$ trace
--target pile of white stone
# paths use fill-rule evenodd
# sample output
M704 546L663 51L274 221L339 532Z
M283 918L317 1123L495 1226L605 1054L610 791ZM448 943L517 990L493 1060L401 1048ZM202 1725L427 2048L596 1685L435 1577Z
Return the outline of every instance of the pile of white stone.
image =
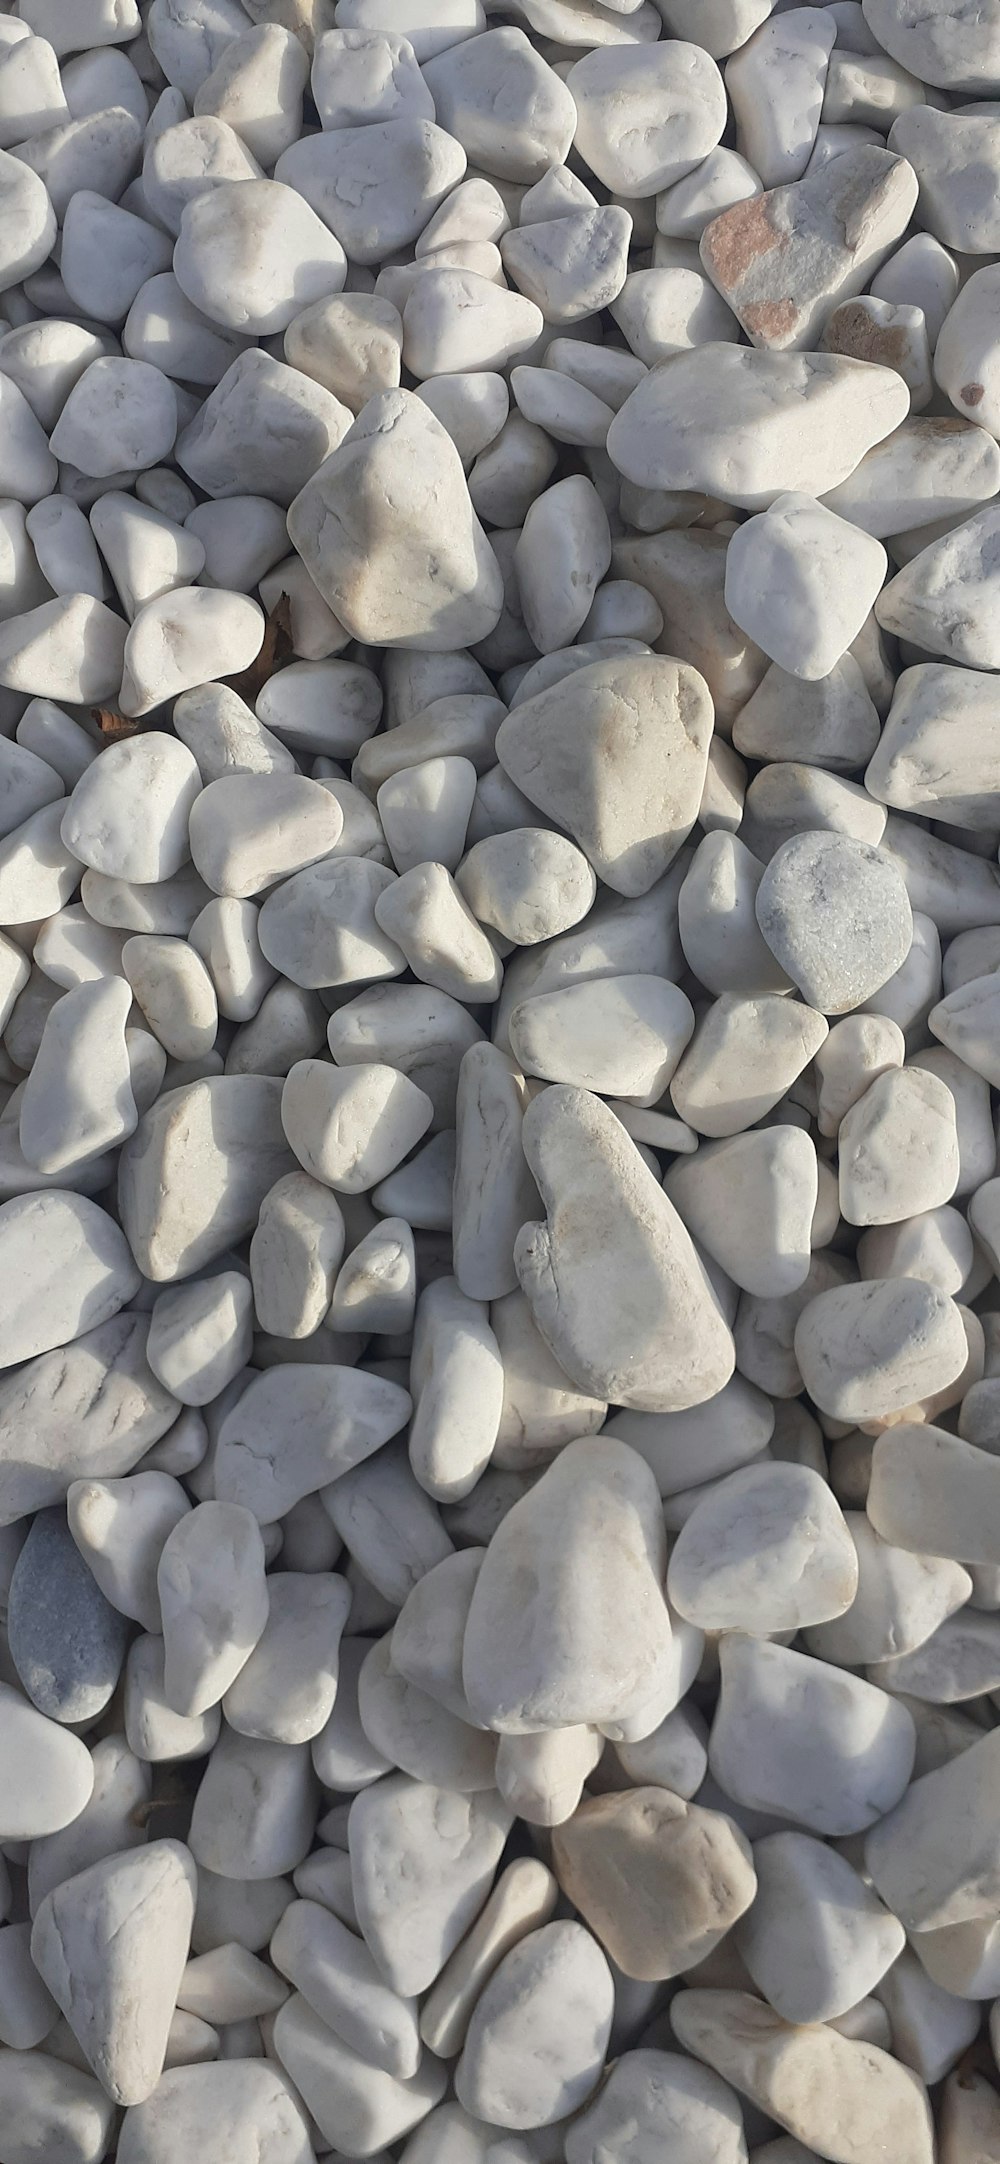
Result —
M1000 0L0 0L0 2154L4 2164L392 2164L999 2164L1000 2139L1000 1182L991 1093L1000 1071Z

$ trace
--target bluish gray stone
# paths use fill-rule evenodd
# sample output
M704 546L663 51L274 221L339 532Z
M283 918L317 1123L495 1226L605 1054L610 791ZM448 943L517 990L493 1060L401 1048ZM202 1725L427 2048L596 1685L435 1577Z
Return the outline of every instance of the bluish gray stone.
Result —
M106 1600L74 1542L62 1507L42 1509L35 1518L12 1574L8 1614L8 1638L11 1657L28 1695L39 1710L55 1720L75 1723L95 1717L111 1699L123 1664L130 1625Z

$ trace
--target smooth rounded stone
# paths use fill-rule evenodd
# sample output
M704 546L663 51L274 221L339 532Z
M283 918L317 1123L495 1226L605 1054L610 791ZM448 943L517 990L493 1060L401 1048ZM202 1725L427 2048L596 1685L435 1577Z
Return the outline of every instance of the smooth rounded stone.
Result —
M147 1631L159 1633L161 1624L156 1572L165 1539L191 1507L179 1482L164 1471L144 1470L130 1478L72 1481L67 1493L67 1511L70 1534L102 1593L120 1615L134 1619Z
M438 1511L412 1473L404 1445L400 1442L343 1474L323 1490L324 1507L360 1573L382 1598L376 1603L376 1621L382 1627L401 1606L419 1577L453 1551Z
M967 1923L995 1911L1000 1857L997 1845L995 1815L990 1809L989 1798L997 1752L995 1732L990 1732L914 1781L903 1800L868 1837L865 1844L865 1864L879 1894L911 1933Z
M929 230L939 242L967 254L993 253L998 239L997 213L991 182L1000 153L996 112L987 107L951 112L924 103L896 116L891 132L891 148L910 161L920 184L920 212Z
M824 349L895 367L909 387L914 414L929 405L934 389L931 368L931 357L926 322L920 309L900 303L896 304L868 295L841 302L828 319L821 338Z
M867 1505L871 1523L884 1540L923 1555L949 1557L966 1564L993 1564L1000 1559L1000 1548L995 1535L995 1494L1000 1483L1000 1462L994 1454L931 1424L901 1424L878 1438L872 1462L872 1476Z
M781 991L788 983L763 938L756 920L755 901L764 867L738 835L718 830L706 833L696 849L678 896L678 927L685 959L701 983L713 994Z
M349 1816L349 1841L353 1884L360 1928L380 1970L394 1990L406 1997L422 1993L437 1977L483 1906L514 1814L494 1790L466 1796L395 1773L355 1797Z
M512 372L511 383L518 409L528 421L544 429L556 441L603 449L613 410L584 384L550 366L547 361L542 368L523 366Z
M304 137L278 159L274 179L297 191L339 241L352 263L376 265L411 245L445 197L466 174L466 153L455 137L429 119L412 115L369 123L362 134L356 125L324 129L320 136Z
M29 2051L4 2048L0 2053L0 2104L4 2113L5 2141L12 2164L32 2164L42 2154L54 2164L97 2164L106 2155L115 2119L115 2106L90 2074L39 2049Z
M123 934L130 932L186 933L210 897L208 890L192 866L188 864L166 881L135 883L85 869L80 885L81 904L94 922Z
M755 904L758 924L772 952L811 1006L823 1013L842 1013L871 999L905 961L913 937L912 912L904 881L893 863L873 847L846 836L813 832L793 836L778 849L763 873Z
M292 753L260 723L236 693L223 684L208 684L181 695L174 706L174 726L179 739L195 754L203 784L207 785L228 775L294 773L295 763Z
M30 2049L43 2043L49 2035L58 2017L55 2006L31 1962L29 1946L31 1925L27 1922L0 1927L0 2010L5 2042L18 2049Z
M976 831L992 831L993 810L987 773L993 728L993 675L932 661L904 670L899 677L883 733L865 774L865 788L878 800L897 809ZM948 982L947 993L957 988Z
M244 1666L224 1694L224 1712L227 1723L239 1733L290 1744L306 1742L321 1731L331 1714L336 1694L340 1638L349 1612L350 1594L346 1581L333 1572L283 1572L274 1573L266 1580L270 1607L264 1629Z
M989 506L963 524L933 540L898 571L879 597L875 613L885 629L930 653L973 666L990 669L1000 661L1000 653L992 627L993 553L996 545L997 513Z
M460 141L468 156L492 175L522 183L541 180L550 166L563 161L577 127L577 112L571 91L545 62L521 29L508 27L454 45L428 63L423 77L432 97L438 122Z
M951 1705L978 1698L985 1690L995 1690L1000 1684L1000 1642L995 1615L967 1611L947 1618L921 1647L869 1668L870 1680L907 1693L922 1702ZM992 1597L992 1584L982 1587L976 1584L973 1598ZM988 1572L977 1572L977 1579L995 1579L995 1568Z
M460 1068L456 1107L456 1159L453 1198L453 1250L455 1275L462 1293L473 1299L494 1300L515 1290L514 1245L521 1225L536 1206L536 1193L521 1149L521 1126L526 1097L525 1082L513 1060L494 1046L470 1046ZM502 1386L507 1393L507 1369Z
M970 1596L971 1580L967 1571L942 1556L910 1551L883 1538L864 1514L848 1510L845 1521L858 1558L858 1589L850 1609L837 1619L809 1628L804 1635L809 1652L851 1668L868 1665L909 1653L925 1643L948 1617L961 1608Z
M113 579L120 601L131 624L145 603L197 579L204 567L204 551L196 537L185 533L183 528L119 489L100 494L90 510L90 526Z
M641 1410L677 1410L715 1395L732 1373L732 1341L686 1229L614 1114L586 1091L556 1085L534 1100L524 1116L523 1149L547 1211L547 1223L524 1225L515 1244L514 1262L540 1331L571 1380L596 1397ZM602 1227L599 1263L590 1230L599 1217Z
M309 60L301 42L291 29L277 22L264 20L230 41L195 93L195 114L214 114L234 127L250 152L265 167L270 167L301 131L303 94L309 79Z
M345 1246L345 1227L340 1205L331 1191L299 1170L278 1181L265 1197L250 1245L249 1266L258 1324L276 1336L297 1339L310 1337L328 1313L336 1274Z
M812 1227L818 1195L817 1161L811 1140L799 1128L781 1124L699 1147L691 1157L677 1159L664 1178L664 1189L693 1237L739 1288L766 1298L781 1297L803 1285L810 1269Z
M377 1062L338 1069L321 1060L304 1060L292 1067L282 1093L282 1121L289 1144L310 1176L347 1194L359 1194L375 1186L406 1157L430 1125L434 1111L430 1100L404 1073Z
M265 620L259 605L247 596L191 586L179 587L146 603L137 613L126 640L120 701L120 711L129 717L140 717L165 701L213 677L246 669L257 656L264 636Z
M12 1290L0 1337L0 1367L9 1367L70 1343L116 1316L138 1289L139 1277L120 1229L107 1213L86 1197L63 1190L20 1194L0 1206L0 1274Z
M146 1353L155 1374L182 1404L198 1406L211 1402L246 1365L252 1351L253 1293L241 1271L228 1270L194 1284L159 1293L153 1307Z
M690 2058L665 2050L644 2047L626 2051L615 2061L603 2086L566 2129L566 2164L599 2164L605 2154L612 2154L624 2164L651 2164L668 2154L672 2164L744 2164L746 2152L739 2099L728 2084Z
M811 1007L771 993L745 999L736 993L725 993L706 1010L671 1081L671 1097L676 1114L701 1134L711 1137L733 1136L757 1122L778 1103L819 1050L828 1032L824 1018Z
M481 1030L463 1005L438 990L420 985L375 985L340 1007L329 1019L327 1038L335 1061L341 1067L379 1059L409 1075L435 1104L435 1129L448 1128L454 1123L456 1094L462 1058L472 1045L484 1043Z
M668 264L630 273L610 309L631 349L648 367L677 351L718 340L737 340L737 323L726 301L699 270Z
M791 24L762 23L726 67L726 85L737 122L737 146L768 188L798 179L804 173L815 143L823 105L829 59L836 36L835 22L824 12L810 7L793 9Z
M106 357L93 361L74 385L61 411L50 441L54 456L93 477L100 478L153 466L170 454L177 431L177 401L173 385L160 370L145 362Z
M707 1772L707 1726L700 1715L688 1706L681 1705L674 1708L645 1738L633 1743L620 1742L615 1747L615 1755L628 1781L635 1786L659 1785L685 1800L691 1800L701 1787Z
M1000 400L998 393L996 341L994 328L997 282L994 264L973 273L954 300L940 331L934 355L935 380L958 413L977 422L995 437L1000 429Z
M738 1373L714 1398L693 1409L677 1413L659 1414L615 1412L604 1433L627 1443L643 1458L653 1472L661 1497L668 1498L722 1477L759 1456L767 1447L774 1431L774 1410L769 1400Z
M264 1553L257 1520L241 1506L227 1501L205 1501L180 1519L166 1538L156 1572L164 1641L164 1682L168 1702L181 1716L190 1717L205 1713L222 1698L260 1639L268 1616L268 1593L264 1573Z
M463 1680L471 1714L500 1733L515 1734L624 1720L656 1696L671 1660L670 1619L661 1592L663 1561L661 1521L655 1481L640 1459L619 1442L589 1437L568 1445L532 1489L507 1514L491 1542L473 1593L464 1637ZM581 1614L572 1589L585 1581L591 1592L585 1616ZM552 1541L551 1523L560 1525L558 1544ZM518 1589L516 1610L510 1599L514 1584Z
M384 2144L398 2141L440 2101L446 2084L445 2069L425 2058L411 2080L400 2080L351 2050L314 2012L303 1997L295 1994L280 2008L274 2023L274 2049L325 2139L344 2144L350 2154L366 2157L384 2153Z
M902 1067L877 1076L845 1114L839 1128L840 1209L849 1223L860 1225L893 1225L909 1214L937 1208L954 1194L959 1175L959 1151L954 1098L943 1079L919 1068Z
M824 497L827 508L879 538L933 525L936 520L973 510L995 489L995 439L984 429L952 416L910 418L866 454L852 474Z
M828 351L846 350L831 332L830 315L836 304L861 291L907 227L917 199L917 178L907 161L880 146L862 143L837 157L835 174L823 167L798 180L722 211L702 232L700 254L709 276L756 346L783 351L819 346L821 333ZM923 351L924 373L929 379L929 355L925 343ZM890 348L895 358L886 365L898 365L898 341ZM878 352L866 351L856 357L875 360Z
M214 986L206 964L193 947L180 940L152 935L139 935L124 942L121 967L148 1025L171 1058L178 1060L199 1060L211 1052L218 1032L219 1012Z
M6 1749L4 1790L0 1810L0 1827L4 1841L33 1840L56 1833L80 1816L93 1792L94 1766L90 1751L80 1740L31 1706L20 1692L4 1682L0 1686L0 1733Z
M178 119L158 132L149 130L142 164L142 190L150 213L164 229L177 238L186 206L205 191L238 181L246 182L262 178L261 167L234 127L227 121L213 114L189 117L185 106Z
M126 629L121 619L91 594L60 595L0 624L0 681L9 689L75 704L87 704L117 697L121 681Z
M535 345L543 327L542 316L534 301L467 268L423 264L402 309L404 366L420 380L466 370L496 370Z
M942 2092L941 2115L942 2158L945 2164L963 2164L963 2159L975 2160L977 2150L988 2155L989 2145L995 2146L1000 2136L1000 2114L998 2110L997 2093L991 2081L985 2075L956 2069L950 2075Z
M125 1313L87 1333L84 1338L42 1356L0 1382L0 1515L8 1525L34 1510L64 1499L69 1485L79 1477L126 1474L171 1425L178 1412L177 1403L154 1378L145 1360L146 1318Z
M963 1923L911 1934L913 1947L928 1976L943 1989L964 1997L991 1997L996 1987L997 1965L997 1932L995 1920L983 1915Z
M284 335L284 355L289 364L317 381L356 414L372 395L399 387L401 369L402 323L400 313L389 301L373 294L349 292L315 302L293 318Z
M758 1891L752 1912L737 1925L737 1946L757 1988L784 2020L797 2024L828 2022L843 2014L878 1985L905 1946L904 1929L878 1900L844 1855L810 1836L794 1832L770 1833L753 1846Z
M851 1608L858 1586L858 1560L842 1515L824 1480L806 1465L759 1463L733 1472L722 1487L697 1506L682 1527L671 1554L667 1580L668 1597L681 1615L707 1631L739 1630L761 1635L825 1622Z
M392 1670L389 1636L376 1643L367 1654L359 1676L359 1715L366 1736L377 1752L415 1779L432 1780L456 1793L478 1793L494 1789L496 1740L456 1715Z
M479 1547L458 1549L432 1567L409 1591L392 1630L392 1665L401 1676L467 1723L473 1720L462 1678L463 1640L470 1602L485 1550Z
M287 536L281 508L259 495L207 501L194 507L185 520L186 531L204 550L203 584L248 593L285 553Z
M280 1117L281 1081L269 1075L209 1076L167 1092L142 1119L123 1151L119 1168L119 1207L127 1237L145 1275L161 1282L192 1274L239 1242L254 1226L262 1200L276 1179L292 1168Z
M755 1900L756 1882L749 1843L730 1818L686 1802L659 1785L588 1799L566 1823L555 1828L552 1839L553 1866L563 1890L625 1975L646 1980L667 1979L704 1960Z
M851 473L865 453L908 417L909 391L896 372L835 354L780 354L715 342L661 361L626 399L609 430L607 449L624 478L648 488L703 492L751 511L764 510L785 491L823 496Z
M875 1277L902 1275L924 1278L955 1297L966 1283L974 1269L975 1251L971 1232L959 1211L945 1204L885 1227L873 1228L859 1241L858 1260L862 1276Z
M127 314L145 280L170 270L172 242L159 228L93 191L82 189L71 197L64 219L59 271L71 300L93 320L119 325Z
M866 620L884 581L887 559L882 544L836 516L809 496L791 492L777 495L769 507L738 528L727 551L725 600L732 617L779 666L799 679L816 680L826 676L844 654Z
M582 476L570 476L536 499L528 513L514 551L514 562L526 628L535 647L544 654L568 645L581 628L599 584L610 566L612 547L607 514L593 484Z
M253 902L232 897L217 897L208 902L191 926L190 945L207 966L220 1014L226 1021L245 1022L258 1014L264 996L275 980L275 973L262 954L257 933L259 911Z
M316 1814L316 1793L308 1745L291 1745L244 1737L224 1724L196 1795L189 1839L197 1863L224 1878L244 1880L270 1879L294 1869L310 1851Z
M316 41L311 74L312 93L323 129L350 127L405 117L434 118L434 101L418 67L409 35L360 27L325 31Z
M46 445L45 432L36 418L27 399L12 379L4 375L0 379L0 482L6 496L27 505L33 505L50 494L55 485L58 473L55 456Z
M312 2154L304 2112L279 2066L269 2060L242 2058L205 2065L183 2065L166 2070L149 2098L127 2111L119 2141L120 2164L175 2164L183 2155L210 2154L218 2164L239 2164L240 2157L251 2152L264 2164L309 2164Z
M465 2109L495 2125L523 2129L547 2126L568 2116L587 2100L598 2080L610 2032L614 2001L612 1974L598 1944L578 1922L549 1923L525 1937L503 1957L473 2011L455 2078L456 2094Z
M195 1903L196 1873L189 1850L176 1840L164 1840L99 1861L48 1894L37 1911L32 1934L32 1957L106 2092L119 2104L141 2103L153 2091L162 2072L170 2022L188 1950Z
M995 972L975 977L957 986L932 1007L927 1021L934 1035L966 1065L989 1081L998 1068L994 1007L997 985ZM981 1231L985 1229L988 1213L984 1210Z
M246 899L309 865L335 848L344 824L339 805L320 784L298 774L233 773L209 783L192 809L189 843L196 867L213 892Z
M409 2080L418 2072L422 2055L415 2000L401 1997L385 1984L366 1945L327 1909L314 1900L293 1901L285 1908L271 1942L270 1957L283 1976L287 1976L315 2015L353 2052L399 2081Z
M25 528L33 548L38 569L56 594L83 591L98 599L103 598L107 590L105 573L83 511L69 500L57 496L43 499L29 510L25 517Z
M103 1710L114 1692L124 1660L128 1625L106 1599L74 1541L61 1507L37 1514L17 1560L11 1580L7 1624L11 1661L33 1704L51 1719L72 1723L91 1721Z
M258 718L298 752L317 752L335 759L352 758L377 727L382 705L382 694L377 680L369 669L336 659L311 662L294 662L264 684L256 702Z
M195 196L184 209L173 259L175 275L186 297L211 321L251 337L269 337L284 331L303 306L341 290L346 274L346 259L339 241L294 188L269 179L219 184Z
M615 1095L641 1105L655 1104L662 1096L694 1028L694 1015L685 994L676 986L652 975L601 979L530 998L512 1010L508 1027L512 1049L526 1073Z
M713 1775L734 1802L792 1821L820 1835L861 1832L900 1800L911 1774L916 1740L912 1717L902 1704L864 1680L783 1646L732 1632L720 1641L721 1693L710 1736L709 1761Z
M645 894L672 862L696 820L705 779L712 715L711 703L703 677L688 665L653 655L596 661L524 701L502 721L496 737L497 756L506 773L542 811L568 830L600 877L619 895Z
M124 1726L130 1749L141 1762L152 1764L203 1758L217 1744L221 1726L221 1712L218 1704L202 1715L190 1717L177 1714L166 1698L164 1682L164 1641L160 1635L144 1635L133 1640L126 1662L124 1684Z
M151 1794L151 1779L147 1769L134 1757L122 1735L107 1735L93 1746L94 1787L86 1805L69 1827L33 1842L28 1862L28 1907L34 1912L44 1897L76 1873L108 1855L146 1845L146 1810Z
M198 1873L197 1905L192 1934L192 1955L199 1955L220 1947L229 1947L235 1943L252 1953L260 1953L267 1945L287 1904L293 1897L293 1887L286 1878L240 1880L221 1877L202 1865Z
M400 974L405 965L400 948L379 926L374 913L376 901L393 883L393 874L384 864L349 854L328 855L272 888L261 909L257 930L266 959L286 978L309 989L375 981Z
M254 492L285 508L314 472L340 442L349 424L349 411L321 385L258 348L252 348L237 357L178 438L177 461L184 473L209 495L222 499Z
M946 0L933 17L924 18L914 0L865 0L865 18L879 45L912 74L927 83L972 97L988 97L1000 90L1000 21L991 3L974 23L957 0Z
M0 218L4 238L0 253L0 292L5 292L41 267L47 260L57 236L56 216L44 180L20 159L3 150L0 155Z
M612 204L577 210L562 207L562 215L525 224L501 236L500 252L504 268L520 292L541 310L548 325L572 326L597 314L614 300L626 280L632 225L631 213L619 205Z
M378 816L397 872L402 873L428 860L441 863L453 873L462 857L470 815L475 799L477 777L475 766L467 758L447 757L431 759L392 775L377 791Z
M847 2040L827 2025L790 2026L763 2001L741 1991L696 1989L681 1992L671 2004L670 2021L679 2042L738 2088L752 2103L809 2146L819 2141L822 2152L839 2164L877 2164L880 2149L898 2158L900 2164L932 2164L934 2153L933 2127L926 2089L917 2076L878 2046Z
M311 1741L311 1759L324 1787L355 1793L393 1770L366 1737L358 1715L358 1678L370 1641L365 1638L348 1637L341 1640L338 1682L334 1709L320 1734ZM355 1931L359 1928L351 1883L350 1859L346 1858L346 1883L344 1870L327 1859L321 1879L314 1870L315 1857L296 1878L297 1890L305 1897L319 1899Z
M339 1479L378 1450L404 1425L412 1408L409 1393L387 1377L340 1365L335 1360L329 1364L284 1362L262 1374L251 1377L248 1387L221 1419L215 1455L214 1477L217 1495L251 1510L263 1526L274 1522L302 1498Z
M385 885L373 904L376 923L387 939L392 941L418 979L459 1000L478 1004L498 996L503 973L502 964L493 946L465 902L459 888L443 865L425 861Z
M662 42L654 54L641 47L596 48L572 66L567 83L577 107L576 151L607 188L625 197L647 197L667 188L690 172L717 145L726 121L725 90L715 61L701 46L671 39ZM623 108L630 114L627 130L620 125Z
M348 432L340 451L331 456L297 496L289 512L289 535L324 597L349 633L360 640L433 651L476 642L495 627L502 603L502 580L498 564L472 508L459 456L448 434L421 400L402 390L377 394Z
M0 825L3 837L15 830L36 812L62 797L65 789L64 778L51 761L20 738L16 741L4 738L0 742Z
M806 1388L821 1412L854 1424L897 1417L956 1380L968 1363L968 1347L960 1309L935 1286L913 1279L897 1278L831 1286L809 1301L795 1325L794 1354Z
M879 719L854 655L845 652L824 677L811 682L791 675L772 663L734 722L733 740L738 750L756 759L807 763L810 768L822 767L827 777L853 771L872 754L879 740ZM747 844L753 837L752 799L748 790Z
M558 1885L547 1867L534 1857L519 1857L505 1868L473 1927L451 1957L426 2000L420 2014L420 2033L428 2048L447 2058L455 2055L463 2045L473 2011L481 1992L504 1955L530 1932L549 1923L558 1897Z
M56 1000L46 1020L39 1049L24 1088L19 1120L20 1146L27 1162L44 1175L67 1173L72 1166L125 1139L134 1130L138 1116L132 1085L125 1028L131 1005L129 989L118 977L108 977L79 984Z
M438 1500L452 1501L469 1492L489 1461L496 1438L503 1396L503 1376L498 1344L489 1326L486 1305L467 1297L452 1277L442 1277L421 1293L414 1327L410 1382L415 1402L409 1440L410 1464L423 1489Z

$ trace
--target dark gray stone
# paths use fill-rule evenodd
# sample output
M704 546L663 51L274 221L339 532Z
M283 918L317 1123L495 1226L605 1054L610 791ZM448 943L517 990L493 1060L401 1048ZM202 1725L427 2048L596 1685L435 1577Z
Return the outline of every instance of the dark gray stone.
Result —
M39 1710L55 1720L76 1723L96 1717L110 1700L122 1669L131 1624L109 1604L72 1539L63 1507L38 1512L12 1573L8 1613L8 1638L11 1657L28 1695Z

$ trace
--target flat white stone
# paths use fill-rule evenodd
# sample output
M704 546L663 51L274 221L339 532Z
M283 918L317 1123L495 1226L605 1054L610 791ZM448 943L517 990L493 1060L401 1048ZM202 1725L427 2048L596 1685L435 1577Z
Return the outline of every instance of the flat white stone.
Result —
M887 560L883 546L808 497L791 492L775 497L768 509L747 521L734 535L727 554L725 597L732 616L772 660L793 676L814 680L825 676L845 654L867 618L884 580Z
M753 1846L759 1888L752 1912L737 1925L737 1944L755 1984L777 2013L796 2024L833 2020L875 1988L901 1952L905 1941L901 1926L884 1908L846 1858L813 1837L791 1831L767 1835Z
M86 771L71 794L63 819L64 839L80 861L109 876L145 883L171 877L188 859L187 826L191 808L201 786L196 762L187 747L162 732L152 731L111 746Z
M283 1976L287 1976L317 2017L354 2052L385 2073L406 2082L418 2072L422 2057L416 2000L401 1997L385 1983L367 1946L334 1914L314 1900L292 1901L285 1909L270 1944L271 1958Z
M578 108L576 151L607 188L626 197L653 195L685 177L719 141L726 119L725 91L717 66L704 48L675 39L664 40L654 54L641 47L595 49L570 70L569 87ZM622 131L619 116L627 103L629 126Z
M779 1124L715 1143L702 1144L690 1157L677 1159L664 1179L664 1189L694 1238L742 1290L777 1298L798 1288L807 1278L811 1256L811 1231L818 1193L817 1161L811 1140L799 1128Z
M184 210L173 260L176 277L188 299L212 321L252 337L269 337L284 330L304 305L341 290L346 274L346 258L339 242L300 194L277 181L252 180L220 184L196 196Z
M111 1217L85 1196L59 1191L22 1194L0 1205L0 1269L11 1294L0 1339L0 1366L8 1367L69 1343L114 1317L138 1289L138 1275L123 1235Z
M834 1286L809 1301L795 1326L794 1353L811 1398L822 1411L855 1423L897 1416L955 1380L967 1364L968 1348L961 1314L955 1303L934 1286L902 1277Z
M294 1869L310 1851L316 1819L316 1791L308 1747L243 1737L223 1724L197 1792L191 1824L189 1845L197 1863L225 1878L243 1880L271 1879ZM204 1756L205 1743L196 1755Z
M263 1547L256 1519L240 1505L222 1501L205 1501L181 1518L169 1534L160 1555L157 1576L164 1639L165 1687L168 1702L184 1717L201 1715L218 1703L246 1661L263 1632L269 1610Z
M998 1755L997 1738L992 1732L971 1743L970 1747L914 1782L902 1800L869 1835L865 1845L865 1863L878 1893L909 1931L933 1930L990 1914L995 1908L1000 1861L995 1815L989 1806Z
M19 1142L26 1161L44 1175L56 1175L127 1138L137 1124L138 1112L133 1091L126 1028L131 1006L129 987L118 977L110 976L74 986L55 1002L46 1019L36 1057L24 1087L19 1116Z
M219 499L256 492L285 508L339 443L350 424L350 411L320 383L276 360L258 346L238 356L180 434L177 445L177 464L208 494Z
M172 1424L180 1408L153 1376L145 1360L146 1318L121 1312L74 1343L42 1355L0 1383L0 1515L8 1525L34 1510L62 1501L75 1479L127 1473Z
M428 2048L445 2057L454 2056L463 2045L469 2022L482 1988L505 1953L531 1931L549 1922L558 1897L558 1885L547 1867L534 1857L519 1857L505 1868L473 1927L451 1957L420 2010L420 2033Z
M466 153L456 138L427 118L402 116L395 119L373 121L361 132L355 125L324 129L322 134L302 138L278 159L274 179L297 191L334 234L352 263L376 264L409 246L453 187L465 177ZM394 20L391 27L405 33L404 24ZM368 26L344 24L345 28Z
M385 2153L385 2144L397 2142L441 2100L446 2083L445 2069L427 2057L411 2080L400 2081L350 2049L315 2014L302 1996L295 1995L280 2008L274 2024L275 2051L325 2139L345 2145L346 2152L367 2157Z
M126 1234L145 1274L161 1282L188 1275L227 1250L253 1228L262 1199L275 1180L293 1167L280 1119L281 1084L276 1077L246 1074L208 1077L167 1092L144 1117L123 1151L119 1169L119 1205Z
M191 851L197 869L214 892L242 898L258 893L328 854L334 848L343 828L343 815L334 798L317 783L299 774L270 774L257 772L225 774L209 784L192 808L189 835Z
M262 2164L309 2164L311 2146L304 2112L281 2068L270 2060L241 2058L204 2065L182 2065L166 2070L151 2097L127 2112L120 2135L121 2164L172 2164L175 2157L211 2152L219 2164L235 2164L250 2143Z
M76 704L87 704L117 698L120 686L127 626L104 603L85 593L59 596L23 613L9 617L0 627L0 681L9 688L37 697Z
M308 1741L322 1729L330 1715L336 1695L340 1638L349 1611L350 1593L346 1580L332 1572L278 1571L267 1577L269 1608L264 1629L245 1664L224 1694L224 1711L227 1722L240 1733L292 1744Z
M391 1636L379 1641L368 1651L359 1676L359 1714L364 1732L376 1751L415 1779L432 1780L452 1792L473 1794L494 1790L496 1767L496 1740L456 1715L395 1672L390 1657Z
M809 6L783 10L792 20L764 20L742 44L726 66L725 84L737 121L737 147L767 188L797 180L804 173L814 145L821 116L829 59L836 37L836 26L825 10Z
M108 1480L78 1480L71 1483L66 1497L70 1531L103 1593L120 1613L140 1623L146 1632L160 1633L161 1616L156 1574L165 1539L192 1507L179 1481L163 1471L141 1471L130 1477Z
M175 588L140 607L126 639L119 709L130 717L141 716L159 704L215 676L239 672L255 659L264 637L265 619L259 605L247 596L192 586Z
M250 153L268 168L301 132L303 94L309 78L308 58L302 42L287 25L265 19L227 43L211 72L201 82L194 99L195 114L213 114L234 126Z
M6 1745L8 1771L0 1817L5 1841L35 1840L55 1833L76 1819L86 1806L94 1785L94 1766L90 1751L78 1737L37 1711L18 1691L5 1683L0 1686L0 1729Z

